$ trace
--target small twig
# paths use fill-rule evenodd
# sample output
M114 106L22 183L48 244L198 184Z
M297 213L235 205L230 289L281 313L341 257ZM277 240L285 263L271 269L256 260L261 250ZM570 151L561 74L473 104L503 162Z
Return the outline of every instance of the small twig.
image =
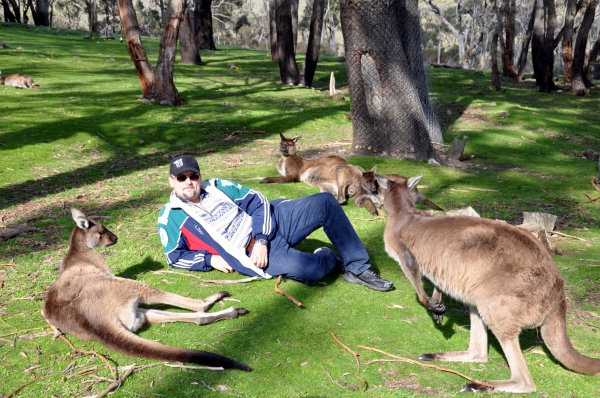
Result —
M223 371L226 370L222 367L218 367L200 366L189 365L177 364L173 364L165 363L164 366L171 367L171 368L190 369L208 370L219 371Z
M366 386L366 381L360 377L360 362L358 356L358 354L352 350L338 339L336 335L332 332L331 334L336 341L343 347L353 355L356 361L357 365L357 370L356 377L363 382L361 388Z
M323 365L321 366L326 374L334 384L339 386L339 387L343 388L343 387L340 383L335 381L332 377L331 375Z
M3 398L11 398L18 392L22 389L36 381L43 378L44 377L37 377L33 379L20 386L16 389L14 390L6 396Z
M600 262L600 260L596 259L579 259L579 261L585 261L596 262Z
M21 330L9 333L1 335L0 334L0 338L12 335L26 332L34 330L43 329L43 327L38 327L36 328Z
M477 384L490 388L494 388L491 384L472 378L452 369L445 368L430 364L425 364L418 361L394 355L381 350L360 345L357 347L368 350L377 352L388 356L397 360L401 362L405 362L418 365L422 367L431 368L442 371L446 372L453 373L470 381Z
M585 242L589 242L588 240L574 236L569 235L556 231L547 231L548 233L553 234L559 235L565 237L580 240Z
M170 157L173 158L183 155L201 155L215 152L216 151L213 147L209 149L204 150L200 151L183 151L175 154Z
M135 365L131 365L130 369L122 376L111 384L102 392L94 397L95 398L101 398L106 396L115 389L121 386L123 382L130 374L134 372L135 368Z
M540 187L541 190L548 196L554 200L558 202L564 206L572 209L576 209L576 207L572 206L569 205L565 203L565 199L561 199L553 196L547 192L544 188Z
M529 139L523 136L521 136L521 139L531 142L536 143L536 141L532 139Z
M597 179L593 178L591 181L592 186L596 189L596 191L600 192L600 187L598 187L595 181Z
M75 348L73 344L63 335L61 333L60 338L64 341L70 346L73 351L79 352L86 355L93 355L97 356L103 360L107 365L114 379L115 378L116 380L116 375L112 367L109 362L104 356L100 354L95 351L88 351L82 350Z
M293 302L298 306L302 306L302 303L300 302L292 296L279 288L279 283L280 285L282 278L280 274L275 285L275 292L279 293L283 295L287 298Z
M166 270L160 270L158 271L153 271L152 274L174 274L183 275L187 277L192 277L208 283L223 284L233 284L250 282L262 278L257 276L236 280L207 280L197 276L190 273L186 273Z
M351 220L356 221L368 222L377 221L385 221L386 219L386 217L383 217L379 216L374 218L368 219L358 218L354 218Z

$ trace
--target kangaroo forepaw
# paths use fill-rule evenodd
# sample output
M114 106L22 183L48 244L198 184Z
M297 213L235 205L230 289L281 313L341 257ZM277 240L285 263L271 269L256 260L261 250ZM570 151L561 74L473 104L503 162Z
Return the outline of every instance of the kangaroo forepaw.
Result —
M474 383L467 383L461 388L459 392L474 393L490 393L494 391L494 389L480 384Z
M220 291L216 294L220 297L215 301L218 301L230 296L230 293L226 291Z
M236 313L236 317L242 316L245 315L249 312L247 309L243 308L235 308L234 306L234 310Z
M438 324L441 323L445 314L446 308L444 304L433 298L429 298L428 303L429 308L433 315L434 319Z

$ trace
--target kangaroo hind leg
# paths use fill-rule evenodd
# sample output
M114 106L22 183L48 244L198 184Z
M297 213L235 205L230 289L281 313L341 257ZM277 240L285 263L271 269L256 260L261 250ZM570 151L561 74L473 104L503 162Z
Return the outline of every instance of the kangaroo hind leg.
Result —
M202 325L212 323L219 320L226 319L233 319L248 313L247 309L232 307L224 310L211 313L202 312L184 313L180 313L150 309L138 308L138 314L144 317L146 323L152 324L159 323L182 322L194 323L198 325Z

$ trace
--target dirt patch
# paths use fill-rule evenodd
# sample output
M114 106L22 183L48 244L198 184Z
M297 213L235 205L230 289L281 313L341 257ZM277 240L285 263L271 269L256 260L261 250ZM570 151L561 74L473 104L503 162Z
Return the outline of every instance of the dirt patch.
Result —
M423 386L416 381L415 380L418 375L410 373L409 377L401 375L397 370L391 370L393 371L382 373L385 380L385 386L391 389L404 389L434 396L449 396L447 390L442 388L432 388Z

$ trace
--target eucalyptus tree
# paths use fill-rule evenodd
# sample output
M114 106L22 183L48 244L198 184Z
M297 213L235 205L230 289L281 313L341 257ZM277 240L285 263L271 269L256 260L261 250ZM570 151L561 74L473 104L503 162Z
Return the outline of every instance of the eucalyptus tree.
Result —
M5 21L6 22L16 22L21 23L21 16L20 3L15 0L0 0L0 4L2 5Z
M419 159L437 158L433 142L442 143L441 130L428 98L421 47L420 19L417 0L382 1L378 0L340 0L342 30L346 52L346 59L353 131L353 150L359 154L372 155L376 154Z

